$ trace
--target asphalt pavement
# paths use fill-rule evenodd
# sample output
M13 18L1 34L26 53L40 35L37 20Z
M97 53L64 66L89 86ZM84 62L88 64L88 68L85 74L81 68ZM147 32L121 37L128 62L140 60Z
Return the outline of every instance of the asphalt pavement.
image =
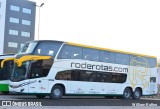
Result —
M66 96L59 100L52 100L48 97L47 97L43 99L38 99L34 96L22 95L5 95L1 94L0 97L0 103L1 109L22 109L20 108L27 109L67 109L136 109L159 109L160 103L160 99L152 98L143 98L139 100L135 100L129 99L131 100L116 99L118 98L111 99L99 96L91 96L93 97L87 96Z

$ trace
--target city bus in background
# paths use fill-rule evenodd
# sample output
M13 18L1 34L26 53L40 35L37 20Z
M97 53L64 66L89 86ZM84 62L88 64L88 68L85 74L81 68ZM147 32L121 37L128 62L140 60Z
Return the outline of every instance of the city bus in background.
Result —
M4 94L8 94L9 92L9 78L12 72L13 68L14 61L13 63L13 61L15 54L3 54L5 55L0 55L0 63L3 63L3 66L0 66L0 92ZM9 60L4 60L7 59Z
M129 99L131 98L136 99L140 99L141 96L146 96L153 95L157 94L157 77L158 73L157 66L157 61L156 57L152 56L122 51L96 47L79 44L72 43L68 42L54 41L33 41L25 43L24 45L18 53L14 61L15 62L13 72L10 79L10 83L9 88L12 93L31 94L35 95L39 98L43 98L49 95L51 99L59 99L63 96L71 95L92 96L116 96L121 97L125 99Z

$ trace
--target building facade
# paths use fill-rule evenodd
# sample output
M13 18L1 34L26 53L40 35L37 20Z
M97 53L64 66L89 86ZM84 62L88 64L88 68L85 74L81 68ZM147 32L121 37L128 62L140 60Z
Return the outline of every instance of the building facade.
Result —
M11 53L17 53L20 48L22 47L25 42L29 41L34 40L35 28L35 17L36 9L35 5L36 3L31 1L25 0L0 0L0 54Z

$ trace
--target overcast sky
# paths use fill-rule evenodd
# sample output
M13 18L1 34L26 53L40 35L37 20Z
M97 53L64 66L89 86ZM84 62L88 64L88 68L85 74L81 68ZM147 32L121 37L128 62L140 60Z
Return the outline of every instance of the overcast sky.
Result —
M157 56L160 60L160 30L160 0L31 0L37 2L37 5L41 5L39 4L44 3L46 4L41 8L40 33L40 40L55 40L66 41L95 46L114 49L151 55ZM36 28L36 40L37 38L37 26ZM38 17L38 10L37 12L37 19Z

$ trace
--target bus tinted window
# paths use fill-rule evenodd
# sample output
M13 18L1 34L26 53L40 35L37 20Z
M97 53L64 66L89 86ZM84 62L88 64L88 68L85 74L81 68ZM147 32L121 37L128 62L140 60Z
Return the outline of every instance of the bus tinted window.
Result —
M30 74L30 78L34 78L45 77L47 76L51 68L53 61L51 60L40 60L38 61L33 61L31 64L31 70L29 76Z
M99 50L86 48L83 48L83 59L94 61L99 61Z
M7 61L6 63L5 61L3 68L0 68L0 80L4 80L9 79L9 78L11 75L13 68L13 61ZM0 62L1 64L2 59Z
M36 49L35 49L33 54L38 55L47 55L55 57L61 45L61 43L51 42L41 42L37 45Z
M28 60L27 62L23 62L21 66L19 67L18 68L17 64L13 64L15 65L14 68L13 72L10 79L12 81L19 82L17 81L25 80L27 77L28 76L27 73L30 62Z
M125 54L117 53L115 53L115 63L117 64L121 64L128 65L129 63L129 55Z
M82 59L82 48L81 47L66 45L64 45L58 57L58 58L63 59Z
M122 83L126 82L127 76L127 74L118 73L104 72L89 71L81 70L68 70L64 71L58 72L55 78L55 79L60 80L64 80L79 81L94 82L100 82L115 83Z
M155 58L149 58L149 64L151 68L156 67L157 61Z
M106 51L100 51L100 61L103 62L114 63L114 53Z
M68 71L64 71L58 72L55 78L55 79L60 80L71 80L71 71L70 70ZM73 76L75 75L73 74L72 74ZM74 80L73 77L72 80Z
M156 77L150 77L150 81L151 83L155 83L156 81Z
M86 71L82 71L84 70L80 71L79 76L79 81L90 81L91 80L90 75L94 72ZM75 70L74 72L76 73Z

